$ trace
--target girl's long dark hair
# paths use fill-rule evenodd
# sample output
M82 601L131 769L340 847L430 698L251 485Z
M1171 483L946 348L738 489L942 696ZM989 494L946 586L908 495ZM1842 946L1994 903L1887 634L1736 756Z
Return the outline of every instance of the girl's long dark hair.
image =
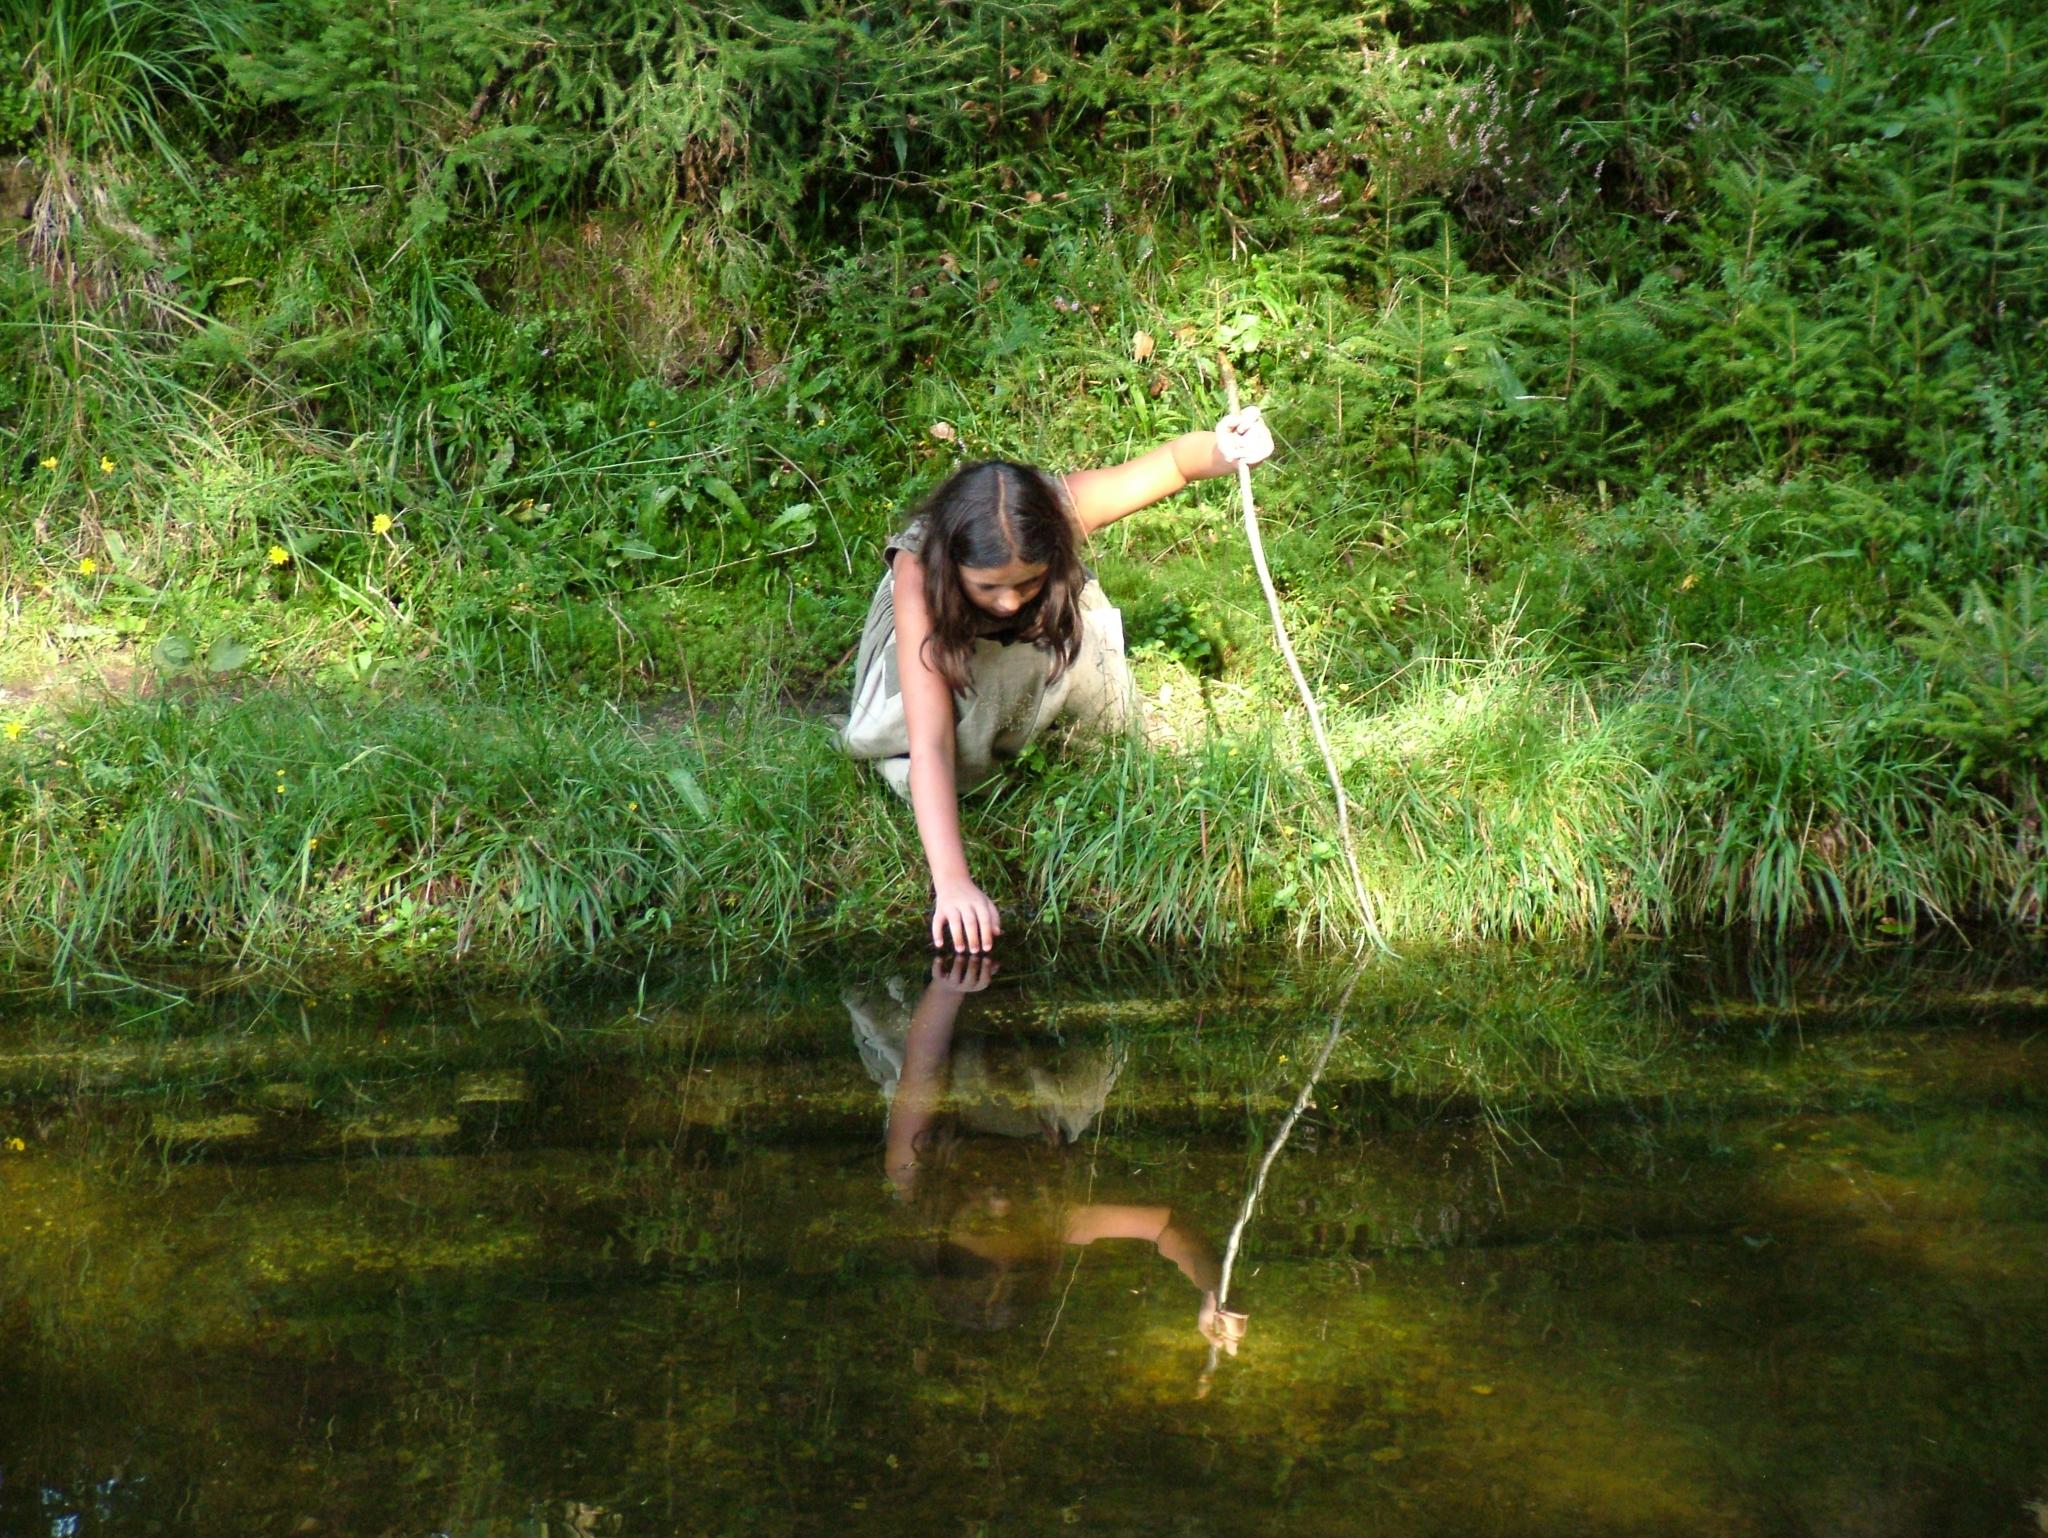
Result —
M967 595L961 569L1001 567L1015 561L1047 567L1040 593L1016 617L1018 638L1045 648L1052 655L1051 678L1061 675L1078 654L1082 627L1080 597L1087 578L1078 556L1078 532L1059 486L1041 470L1004 461L985 461L962 466L925 499L914 516L926 524L921 556L925 570L925 593L932 629L925 643L927 660L957 694L972 688L969 667L983 613Z

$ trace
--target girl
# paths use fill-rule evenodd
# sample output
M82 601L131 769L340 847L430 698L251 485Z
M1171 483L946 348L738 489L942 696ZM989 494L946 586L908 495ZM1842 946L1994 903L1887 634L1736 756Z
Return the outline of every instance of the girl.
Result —
M1094 532L1199 480L1225 475L1270 456L1273 440L1255 407L1225 417L1213 432L1191 432L1122 465L1056 476L1000 460L966 465L947 478L884 548L887 569L873 598L856 659L854 701L841 741L852 757L874 761L885 780L911 803L934 889L933 946L985 953L1001 932L999 911L970 877L961 840L957 794L987 778L997 754L1013 755L1055 719L1068 718L1085 727L1122 728L1133 715L1134 691L1123 655L1120 617L1078 556L1078 546Z

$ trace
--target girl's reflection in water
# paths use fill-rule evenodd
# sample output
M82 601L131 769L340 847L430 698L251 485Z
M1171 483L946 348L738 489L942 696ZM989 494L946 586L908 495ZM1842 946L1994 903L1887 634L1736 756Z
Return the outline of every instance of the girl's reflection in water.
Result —
M1217 1310L1218 1260L1214 1246L1166 1207L1074 1200L1069 1188L1076 1175L1065 1152L1100 1115L1121 1066L1121 1056L1107 1047L1074 1047L955 1025L966 997L986 988L997 966L989 956L935 958L929 983L912 1002L895 988L878 1000L846 992L861 1056L889 1102L884 1168L897 1199L911 1211L918 1234L916 1262L940 1311L956 1324L989 1330L1011 1327L1052 1290L1063 1248L1116 1239L1144 1240L1175 1265L1201 1294L1196 1324L1204 1339L1234 1355L1245 1333L1245 1317Z

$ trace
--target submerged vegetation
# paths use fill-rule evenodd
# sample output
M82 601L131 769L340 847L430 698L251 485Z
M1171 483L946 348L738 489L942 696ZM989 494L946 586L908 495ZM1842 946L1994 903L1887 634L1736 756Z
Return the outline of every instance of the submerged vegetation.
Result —
M15 440L0 489L0 940L70 967L118 952L545 956L675 940L749 952L915 920L924 900L908 817L832 751L826 724L890 525L960 455L1101 463L1219 414L1218 351L1246 376L1283 442L1257 484L1289 621L1327 704L1376 905L1396 940L1712 926L1900 930L1989 919L2038 926L2047 901L2048 609L2034 572L2048 546L2048 16L1994 1L1808 0L1760 14L1710 0L1475 8L1218 5L1194 12L1061 0L893 17L841 0L700 10L644 2L7 0L0 31L30 75L0 106L7 242L0 246L0 415ZM1141 748L1038 750L967 821L999 900L1046 922L1173 941L1349 938L1357 917L1223 489L1117 527L1094 559L1125 620L1160 741Z

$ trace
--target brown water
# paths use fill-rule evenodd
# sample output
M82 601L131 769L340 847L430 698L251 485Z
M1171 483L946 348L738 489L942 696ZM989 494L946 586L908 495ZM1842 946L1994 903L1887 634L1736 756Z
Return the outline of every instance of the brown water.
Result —
M2038 955L1966 953L1743 965L1647 948L1599 958L1486 952L1382 965L1362 978L1325 1074L1244 1231L1234 1301L1250 1315L1243 1349L1210 1372L1197 1311L1254 1166L1325 1038L1341 978L1269 959L1140 972L1015 959L984 993L928 997L918 961L715 985L696 980L488 995L122 993L65 1007L27 994L0 1008L0 1538L162 1533L491 1534L2038 1533L2048 1516L2048 970Z

